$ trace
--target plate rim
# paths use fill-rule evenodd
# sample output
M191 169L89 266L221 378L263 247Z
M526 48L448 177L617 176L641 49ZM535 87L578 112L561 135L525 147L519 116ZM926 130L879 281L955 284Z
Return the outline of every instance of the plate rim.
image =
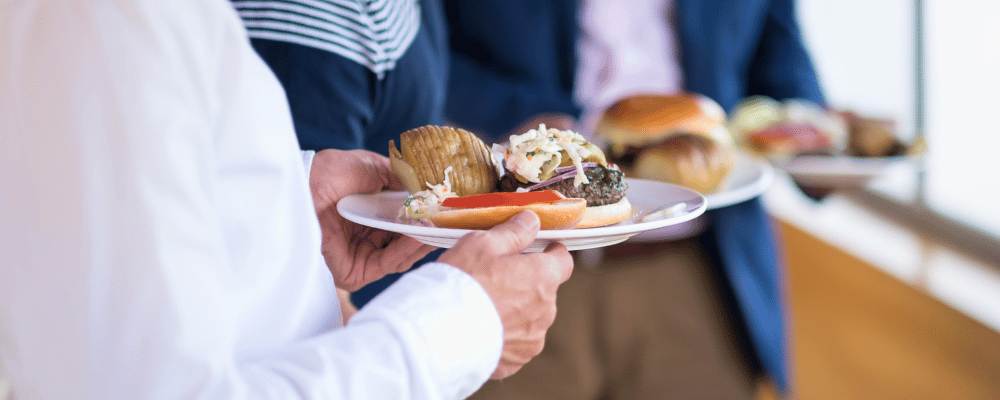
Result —
M636 234L646 231L687 222L704 214L708 208L708 202L705 196L693 190L681 186L658 181L632 178L626 178L627 182L634 181L643 181L671 186L689 192L697 197L692 198L701 200L699 207L681 216L625 225L614 225L602 227L562 230L541 230L536 238L543 240L578 239L627 234ZM408 236L413 235L453 239L457 239L476 230L429 227L377 220L365 217L349 212L345 213L345 199L349 199L348 203L354 201L363 201L364 197L391 195L396 195L406 192L398 191L369 194L357 194L346 196L337 203L338 214L349 221L374 228L403 234ZM364 221L375 221L380 225L388 226L389 230ZM640 227L640 229L631 229L631 227Z
M708 203L709 203L708 210L714 210L727 207L753 199L764 194L774 181L775 173L775 167L765 160L740 151L738 151L737 156L757 168L759 177L748 184L732 191L725 191L721 193L713 193L705 195Z

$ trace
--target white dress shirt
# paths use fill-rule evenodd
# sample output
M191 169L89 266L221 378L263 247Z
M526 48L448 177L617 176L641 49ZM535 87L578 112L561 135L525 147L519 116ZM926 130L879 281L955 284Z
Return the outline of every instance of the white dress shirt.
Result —
M288 109L280 84L251 48L237 15L226 0L11 0L0 6L0 359L17 399L172 399L327 398L360 399L457 398L471 395L497 366L502 345L502 326L492 302L475 279L446 264L430 264L400 280L342 326L333 280L319 252L320 234Z
M626 6L619 0L582 0L580 4L580 16L581 36L578 44L579 58L574 96L583 108L582 120L589 134L591 127L586 125L615 102L629 96L639 94L671 94L681 91L683 84L683 77L678 46L673 27L673 0L629 0Z
M578 129L587 137L592 137L596 125L605 110L617 101L633 95L644 94L671 95L683 90L683 76L679 48L676 37L673 0L631 0L626 7L618 0L581 0L581 37L579 41L579 61L574 95L583 108ZM708 215L703 215L691 221L659 229L646 235L665 241L690 237L704 232L708 226Z

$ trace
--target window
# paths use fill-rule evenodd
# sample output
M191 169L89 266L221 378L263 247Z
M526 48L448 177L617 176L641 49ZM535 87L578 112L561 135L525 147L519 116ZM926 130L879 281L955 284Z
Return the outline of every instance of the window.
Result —
M829 102L833 107L850 109L872 116L888 116L896 119L903 140L912 140L918 133L917 105L918 93L917 43L920 38L924 61L919 72L924 92L923 115L925 137L928 147L921 175L912 167L873 183L871 189L903 202L914 202L925 210L953 220L1000 240L1000 213L993 209L1000 201L1000 69L1000 3L968 0L876 0L798 0L799 21ZM923 12L922 36L918 37L916 12L921 4Z

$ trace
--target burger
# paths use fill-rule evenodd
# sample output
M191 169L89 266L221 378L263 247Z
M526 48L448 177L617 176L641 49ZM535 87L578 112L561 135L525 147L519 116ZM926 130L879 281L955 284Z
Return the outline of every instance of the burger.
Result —
M690 188L704 194L719 190L733 167L735 154L729 134L725 127L726 115L722 107L708 97L693 93L684 93L676 95L640 95L628 97L615 103L605 111L595 128L595 134L608 142L608 157L628 176L662 181Z
M780 102L765 96L752 96L742 101L733 112L730 124L730 130L747 149L773 160L781 161L802 154L830 154L845 146L846 127L840 117L809 101L797 99L791 99Z
M400 137L401 146L398 150L393 140L389 142L390 164L403 185L411 194L400 209L399 216L402 221L449 228L484 229L500 223L527 208L539 215L542 229L565 229L609 225L618 222L630 216L631 207L624 198L625 188L618 171L609 169L600 150L573 132L541 129L512 137L512 146L499 148L504 155L504 162L496 163L486 145L470 131L450 127L426 126L404 132ZM615 198L609 194L612 190L598 190L599 185L612 179L589 171L603 165L606 170L618 172L618 180L613 183L621 194ZM578 184L556 185L573 177ZM579 178L570 173L584 172Z
M631 215L632 207L625 195L627 188L623 172L615 165L608 162L602 150L576 132L551 128L542 124L536 129L532 129L520 135L512 135L507 145L494 145L494 151L503 155L502 165L504 173L499 183L499 192L529 192L545 190L552 190L571 198L585 199L587 206L582 220L576 228L584 228L604 226L620 222Z

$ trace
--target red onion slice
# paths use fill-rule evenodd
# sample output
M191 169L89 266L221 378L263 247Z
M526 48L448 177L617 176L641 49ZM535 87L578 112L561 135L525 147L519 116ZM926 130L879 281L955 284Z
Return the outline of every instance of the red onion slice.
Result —
M560 174L568 171L575 170L576 166L572 165L571 166L561 167L555 169L555 174ZM584 169L595 167L599 164L592 162L586 162L581 164Z
M568 179L573 178L576 174L568 173L564 173L566 174L559 175L537 184L528 187L527 190L529 191L533 191L539 188L550 185L557 182Z

